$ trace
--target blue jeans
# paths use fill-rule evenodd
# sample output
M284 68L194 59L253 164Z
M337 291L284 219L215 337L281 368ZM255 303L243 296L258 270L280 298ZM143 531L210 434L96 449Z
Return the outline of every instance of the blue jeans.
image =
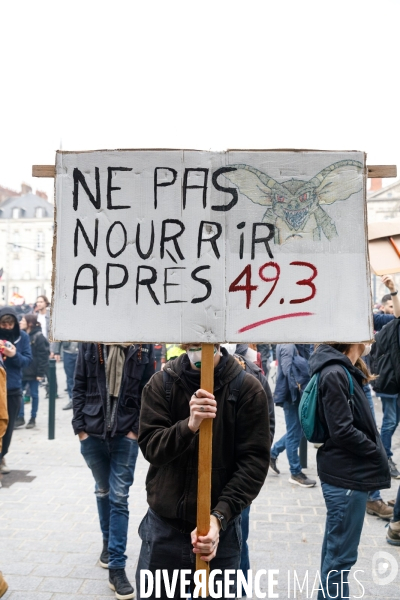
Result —
M74 383L74 376L76 363L78 354L76 353L64 352L63 356L64 366L65 374L66 372L67 387L69 398L72 399L72 391Z
M400 420L400 407L398 403L398 396L390 395L381 395L382 406L383 410L383 415L381 431L381 436L382 442L389 459L393 456L391 449L392 437Z
M126 560L125 550L126 550L129 515L128 504L129 489L133 483L136 461L138 454L138 441L124 436L117 436L104 440L90 436L81 442L81 452L95 479L95 489L100 525L104 540L108 541L109 559L109 568L116 569L125 568Z
M286 449L291 475L298 475L301 471L301 467L298 450L302 434L302 431L298 414L299 402L284 402L283 407L285 416L286 428L286 434L279 439L274 445L271 450L271 457L276 459L280 453Z
M327 510L326 525L321 556L321 580L325 593L325 597L321 589L318 593L318 600L331 597L341 600L349 597L348 572L357 560L359 543L364 520L367 498L367 492L356 491L338 487L322 482L321 484Z
M368 401L375 422L376 422L374 406L371 391L370 385L369 384L365 384L364 386L363 384L363 390ZM368 492L368 501L373 501L382 500L380 492L380 490L376 490L374 491Z
M31 403L31 418L36 419L38 409L39 399L39 381L35 380L29 381L22 381L22 389L24 389L27 384L29 384L30 394L32 400ZM18 417L24 418L24 401L22 400L20 409Z
M136 600L141 600L140 579L140 572L145 569L150 570L154 575L156 570L167 570L170 583L174 569L186 569L191 571L192 575L195 569L195 555L193 551L190 533L183 533L178 528L174 527L149 508L139 527L139 536L142 541L136 574ZM221 570L222 574L216 574L215 581L224 581L224 571L230 569L235 571L239 569L241 549L241 519L240 515L230 520L225 531L220 531L219 543L216 556L210 563L210 571ZM180 581L179 576L174 595L168 596L177 599L182 597L180 593ZM167 595L162 581L160 598L166 600ZM233 584L230 590L233 594L237 585ZM192 593L193 597L193 587L191 583ZM154 592L151 598L155 597Z

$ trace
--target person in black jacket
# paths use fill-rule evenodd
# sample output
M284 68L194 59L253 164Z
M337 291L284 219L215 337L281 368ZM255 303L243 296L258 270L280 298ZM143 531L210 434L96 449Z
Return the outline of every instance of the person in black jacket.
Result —
M125 574L127 533L129 516L128 505L129 490L133 482L135 466L138 453L138 432L142 389L154 372L154 362L153 345L145 344L107 344L81 343L79 348L72 394L73 400L73 428L80 440L82 454L95 479L95 490L101 530L103 537L103 550L100 557L100 566L109 569L109 585L116 593L116 598L133 599L134 591Z
M32 359L29 338L26 332L20 330L20 328L16 313L13 307L6 306L0 309L0 331L1 351L3 355L4 364L7 376L7 407L9 420L6 432L3 438L0 469L2 474L7 474L11 471L4 461L11 443L15 422L18 415L22 398L22 369L30 364ZM6 346L3 342L9 342Z
M211 571L215 570L215 581L223 581L226 570L239 570L241 554L241 513L258 495L268 471L270 445L268 403L264 389L256 377L244 372L242 366L219 345L214 345L214 395L200 388L200 375L202 355L201 344L184 344L185 353L166 364L164 370L172 385L166 389L163 372L156 373L144 389L140 419L139 444L144 456L150 465L146 480L148 511L138 528L142 543L136 574L137 600L144 596L140 587L140 571L148 570L154 574L159 569L166 569L171 583L174 569L186 569L191 572L191 586L193 594L193 576L196 554L211 565ZM211 509L209 530L206 536L198 536L196 528L198 474L198 445L200 424L205 419L213 419L213 435ZM180 582L169 597L180 598ZM162 583L160 597L165 599L167 594Z
M381 426L381 436L388 458L391 477L396 479L400 479L400 472L393 460L392 443L392 439L400 421L400 406L398 394L391 395L391 394L378 393L382 403L383 416ZM374 329L376 332L382 330L383 327L397 317L400 317L400 299L394 282L392 277L388 275L383 275L380 280L385 284L389 291L382 299L381 311L373 315Z
M321 559L321 579L325 594L321 589L318 593L318 600L329 597L349 598L348 572L357 560L358 548L365 514L368 491L389 488L391 481L387 457L362 385L372 378L360 357L366 354L368 347L364 344L320 344L309 360L312 375L319 372L318 416L326 431L326 441L317 451L317 466L327 510L326 526ZM351 399L349 382L345 368L352 378L355 393Z
M23 369L22 376L22 390L29 384L30 393L32 398L31 413L31 417L26 427L28 429L35 427L39 401L39 384L44 378L48 370L49 362L49 354L50 346L48 341L42 332L41 326L35 314L28 314L23 316L20 322L20 328L28 333L32 355L32 363ZM24 412L24 402L22 401L18 417L15 423L15 427L20 427L25 425Z

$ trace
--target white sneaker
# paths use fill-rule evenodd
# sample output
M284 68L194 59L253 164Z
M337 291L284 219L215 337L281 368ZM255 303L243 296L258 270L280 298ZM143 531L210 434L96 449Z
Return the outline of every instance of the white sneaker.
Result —
M1 462L0 469L1 473L4 474L9 474L11 470L7 467L4 457Z

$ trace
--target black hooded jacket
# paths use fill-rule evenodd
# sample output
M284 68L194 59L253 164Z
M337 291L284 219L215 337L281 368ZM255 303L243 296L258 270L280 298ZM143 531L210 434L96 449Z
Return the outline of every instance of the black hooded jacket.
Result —
M391 481L387 457L367 399L362 388L363 374L353 365L348 357L327 344L322 344L312 355L309 361L311 374L320 373L318 404L319 418L328 431L328 439L319 449L317 455L318 474L321 481L338 487L364 491L369 491L390 488ZM354 388L354 404L352 410L349 404L349 382L343 366L347 369L352 376Z
M49 365L49 354L50 346L48 341L42 332L41 326L39 325L36 327L32 328L28 335L32 354L32 362L26 367L23 370L22 376L24 381L31 381L36 380L37 377L44 377L47 373Z
M152 344L133 344L127 347L120 392L114 412L110 405L106 376L107 353L103 345L91 343L80 343L74 378L74 385L72 394L73 410L73 416L72 423L75 434L84 431L91 436L105 439L108 436L125 435L131 432L138 433L142 389L154 372L154 357Z
M188 357L186 353L166 364L165 368L174 381L168 401L166 396L162 373L156 373L143 390L139 434L139 446L150 465L146 480L147 499L150 506L158 515L174 524L180 530L190 531L195 528L196 519L198 466L198 432L194 433L188 427L190 412L189 402L193 393L200 387L200 373L191 370ZM245 373L238 398L234 403L230 398L229 384L243 369L235 359L222 348L222 358L214 373L214 393L217 404L217 412L213 424L211 508L222 513L227 521L237 515L255 499L263 484L268 470L270 449L268 404L266 395L259 381L253 376Z

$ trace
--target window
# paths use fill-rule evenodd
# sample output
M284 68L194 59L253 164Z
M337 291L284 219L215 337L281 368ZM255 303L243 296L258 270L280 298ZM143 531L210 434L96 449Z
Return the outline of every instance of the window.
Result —
M44 234L42 231L38 231L40 232L37 232L36 243L36 248L39 249L43 249L44 247Z
M11 290L12 288L12 293L15 294L19 294L19 287L12 287Z
M13 234L13 249L14 251L18 251L20 248L20 239L19 232L15 231Z
M36 268L36 276L39 278L43 277L44 267L44 262L42 258L38 258Z
M12 218L16 219L20 218L21 214L21 209L17 207L16 207L12 209Z
M20 279L21 277L21 264L19 259L14 259L12 262L12 279Z
M35 212L35 217L38 218L43 218L46 216L45 209L42 207L36 207Z
M39 295L40 297L43 293L42 288L43 287L40 286L36 287L36 295L35 293L36 299Z

